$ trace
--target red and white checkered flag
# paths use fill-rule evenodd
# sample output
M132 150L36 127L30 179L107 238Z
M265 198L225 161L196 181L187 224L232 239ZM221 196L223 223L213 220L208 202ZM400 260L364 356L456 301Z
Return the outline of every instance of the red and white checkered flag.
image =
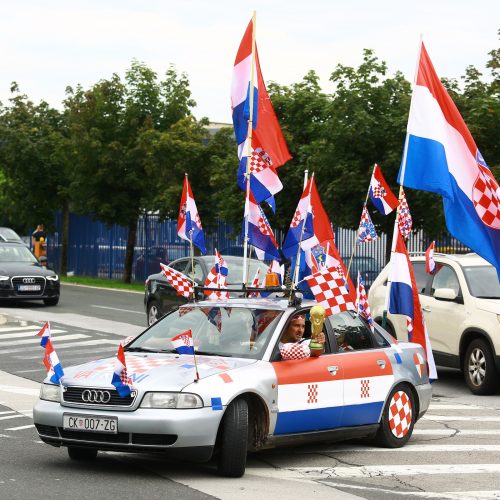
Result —
M192 283L187 276L181 273L166 265L160 263L160 266L164 275L173 288L177 291L177 295L181 295L186 298L192 297L194 293L194 287Z
M398 224L400 232L403 238L407 238L412 230L412 219L409 208L404 191L405 190L401 190L401 196L399 206L400 204L399 213Z
M355 310L355 306L351 299L346 287L344 278L340 276L339 271L335 268L322 268L315 273L305 278L317 302L325 308L326 316L349 310Z

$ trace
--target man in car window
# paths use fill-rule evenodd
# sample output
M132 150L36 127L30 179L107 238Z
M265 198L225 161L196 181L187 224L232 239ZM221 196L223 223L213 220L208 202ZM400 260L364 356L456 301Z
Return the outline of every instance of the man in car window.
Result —
M310 339L304 339L303 337L305 330L305 315L296 315L291 320L282 336L279 346L280 353L283 360L298 359L309 357L311 355L309 347ZM324 345L325 341L325 337L323 332L321 332L318 337L318 342Z

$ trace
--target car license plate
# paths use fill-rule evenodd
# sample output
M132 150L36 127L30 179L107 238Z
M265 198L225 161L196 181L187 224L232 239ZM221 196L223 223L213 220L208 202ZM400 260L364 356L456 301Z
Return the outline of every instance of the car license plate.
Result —
M87 415L64 414L63 419L63 428L66 430L73 430L90 431L116 434L118 430L118 417L98 417Z
M40 285L19 285L18 288L19 291L40 291L41 289Z

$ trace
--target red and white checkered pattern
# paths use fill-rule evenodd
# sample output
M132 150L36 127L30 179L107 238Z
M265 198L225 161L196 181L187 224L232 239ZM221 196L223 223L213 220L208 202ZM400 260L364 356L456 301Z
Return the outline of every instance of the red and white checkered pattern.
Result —
M386 191L383 186L379 183L377 183L377 185L372 189L373 195L376 198L385 198L386 194L387 194Z
M369 398L370 396L370 380L368 379L361 379L360 382L360 397L363 398Z
M192 297L194 293L194 288L192 282L183 274L161 263L160 264L163 273L167 280L177 292L177 295L181 295L186 298Z
M419 353L415 353L413 357L413 358L419 377L423 377L425 373L425 363L423 358L421 354Z
M401 196L399 206L399 213L398 224L401 235L405 238L407 238L411 232L412 226L412 219L409 208L404 191L402 189Z
M480 172L474 184L473 188L472 197L475 209L478 215L485 224L495 229L500 229L500 188L496 180L488 169L478 164Z
M364 317L367 321L373 333L374 331L373 318L372 318L366 292L362 278L360 273L358 270L358 280L357 284L356 305L360 315Z
M305 278L317 302L325 308L326 316L349 310L356 310L352 301L345 285L345 280L341 277L336 268L322 268L315 273Z
M403 438L409 432L412 420L412 406L411 401L407 394L403 391L398 391L393 396L390 403L388 419L389 421L389 426L393 435L398 438Z
M300 223L302 219L301 218L301 214L299 209L296 209L296 210L293 217L290 227L294 228L298 226Z
M222 275L216 273L215 265L208 274L204 284L205 287L217 289L222 288L226 288L226 277ZM212 291L205 290L204 293L209 300L225 299L229 299L229 292L225 291L220 291L216 290Z
M307 403L309 404L318 403L318 384L308 384Z
M310 350L308 346L303 344L293 343L285 343L280 348L280 353L283 360L294 360L306 358L310 356Z
M260 232L264 235L268 236L273 234L265 220L261 217L260 217L258 221L258 228Z

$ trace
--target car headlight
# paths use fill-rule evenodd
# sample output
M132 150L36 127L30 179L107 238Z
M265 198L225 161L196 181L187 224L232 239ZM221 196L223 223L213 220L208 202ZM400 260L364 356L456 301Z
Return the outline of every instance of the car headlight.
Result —
M54 281L58 281L59 279L58 275L51 275L46 277L48 279L46 280Z
M0 276L0 282L3 281L7 281L11 278L8 276L2 276L4 275Z
M149 392L145 394L140 406L143 408L182 409L186 409L199 408L203 407L203 402L199 395L188 393L160 392Z
M39 399L43 400L55 402L60 402L60 385L48 384L42 383L41 385Z

